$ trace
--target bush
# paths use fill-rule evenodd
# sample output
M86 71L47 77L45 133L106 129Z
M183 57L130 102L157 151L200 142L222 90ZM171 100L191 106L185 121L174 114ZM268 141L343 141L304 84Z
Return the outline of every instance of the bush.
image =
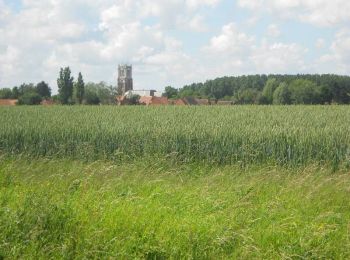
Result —
M28 92L26 93L18 99L18 105L39 105L41 103L42 99L42 98L38 93L32 92Z

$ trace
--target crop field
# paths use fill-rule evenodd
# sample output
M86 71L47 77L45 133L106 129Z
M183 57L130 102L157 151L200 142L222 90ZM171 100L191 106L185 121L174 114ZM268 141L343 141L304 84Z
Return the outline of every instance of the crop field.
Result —
M243 106L221 107L172 107L54 106L50 107L0 107L0 259L238 259L350 259L350 106Z
M249 164L270 163L278 165L295 166L317 163L337 168L350 160L350 108L346 106L265 106L201 107L106 107L21 107L0 109L0 152L10 154L23 154L31 156L64 157L87 160L104 159L117 160L121 158L143 158L147 156L165 156L187 162L197 162L213 164Z

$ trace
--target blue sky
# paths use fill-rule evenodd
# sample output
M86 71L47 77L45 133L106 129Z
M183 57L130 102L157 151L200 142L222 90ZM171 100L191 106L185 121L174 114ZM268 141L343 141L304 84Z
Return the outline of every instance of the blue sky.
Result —
M55 93L57 91L56 80L60 67L70 66L75 77L81 71L86 81L105 81L111 84L116 84L116 70L119 63L133 63L135 87L140 89L151 88L161 90L168 85L179 87L188 84L227 75L289 73L325 73L350 74L350 0L236 0L86 0L0 0L0 87L10 87L26 82L48 81Z

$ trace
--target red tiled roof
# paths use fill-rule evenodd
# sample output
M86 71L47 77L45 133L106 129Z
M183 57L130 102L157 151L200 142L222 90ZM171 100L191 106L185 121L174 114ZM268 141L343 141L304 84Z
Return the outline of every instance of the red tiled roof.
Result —
M18 100L16 99L0 99L0 106L15 106Z
M185 101L182 99L178 99L174 101L174 105L177 105L182 106L187 105Z
M140 96L139 102L140 104L147 105L168 105L169 103L168 99L165 97L146 96L145 96L141 97Z
M53 105L56 103L52 100L43 100L41 103L41 105L47 106L52 105Z

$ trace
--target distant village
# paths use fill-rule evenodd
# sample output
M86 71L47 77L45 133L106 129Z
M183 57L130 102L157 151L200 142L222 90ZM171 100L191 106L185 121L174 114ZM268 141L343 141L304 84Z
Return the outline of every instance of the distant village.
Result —
M116 100L118 105L131 105L136 102L141 105L151 106L154 105L176 105L180 106L193 105L231 105L234 103L231 101L212 101L208 99L201 99L189 96L189 97L180 98L176 99L168 99L168 97L164 96L163 93L155 90L134 90L133 86L132 69L132 65L118 65L118 89L121 89L122 95L117 96ZM132 97L138 97L137 101Z
M209 99L203 99L190 96L187 97L171 99L166 96L162 92L155 90L149 89L151 90L142 89L138 90L133 88L132 65L123 64L118 66L118 73L117 88L120 94L115 97L115 104L120 106L129 105L143 105L147 106L170 105L184 106L189 105L231 105L234 103L231 101L219 101L221 100L212 101ZM0 98L0 106L14 106L19 104L18 99L6 98ZM37 103L41 105L48 106L58 104L57 100L48 97Z
M58 95L51 95L51 89L47 83L43 81L36 84L31 83L13 87L13 88L0 88L0 105L4 106L25 105L53 105L57 104L78 105L143 105L147 106L162 105L174 105L178 106L197 105L242 105L246 104L263 105L277 105L320 104L324 105L333 104L350 104L350 76L346 76L330 74L308 74L286 75L271 74L231 76L222 77L200 83L193 83L178 89L169 86L165 87L164 93L153 89L134 89L133 74L133 69L131 65L124 64L118 66L118 76L116 84L112 86L104 82L95 83L89 82L85 84L81 72L75 80L69 67L61 68L57 81Z

